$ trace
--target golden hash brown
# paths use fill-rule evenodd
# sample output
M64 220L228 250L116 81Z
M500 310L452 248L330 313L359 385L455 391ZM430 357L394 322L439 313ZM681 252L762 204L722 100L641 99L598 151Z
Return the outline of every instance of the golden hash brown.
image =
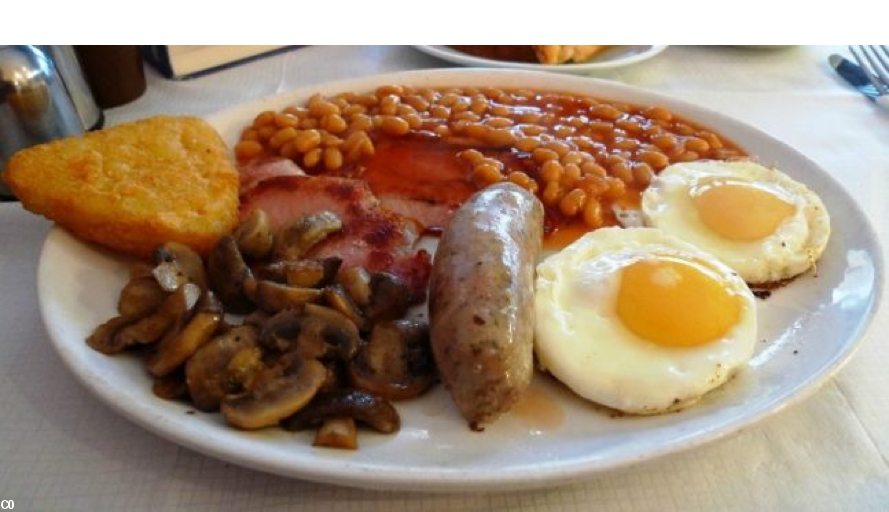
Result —
M157 244L170 241L185 243L201 253L207 253L223 235L231 231L236 224L238 211L238 173L219 134L203 120L190 117L159 116L76 137L52 142L23 150L10 159L4 178L25 208L48 217L80 237L135 256L148 256Z

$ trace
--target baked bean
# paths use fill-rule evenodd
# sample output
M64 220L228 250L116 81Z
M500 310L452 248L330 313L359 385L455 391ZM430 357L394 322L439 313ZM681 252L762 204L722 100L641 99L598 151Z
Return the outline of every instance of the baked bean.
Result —
M580 98L580 103L582 106L587 108L594 107L599 104L599 101L591 97L586 96Z
M321 145L325 147L338 147L343 144L343 140L340 138L332 134L326 132L322 132L322 136Z
M668 122L672 120L672 113L664 107L654 106L655 107L650 107L643 110L644 115L649 118L657 121Z
M606 121L596 120L592 120L587 124L587 128L592 131L599 132L609 132L614 129L614 124L610 122Z
M698 132L698 136L705 140L709 144L711 149L720 149L724 147L722 142L716 134L709 132L703 131L705 132Z
M560 181L561 185L567 189L572 188L576 182L580 179L582 173L580 167L575 164L567 164L563 166L563 172Z
M355 131L347 136L344 140L341 149L348 154L349 153L356 149L360 149L360 145L367 136L365 132Z
M474 123L478 122L482 119L479 115L472 111L463 111L461 112L456 112L452 113L452 120L459 121L468 121Z
M340 114L341 112L338 106L326 100L318 94L314 94L309 100L307 104L309 110L309 114L313 117L320 118L326 115L335 114Z
M418 95L411 95L403 98L403 102L415 109L415 111L422 112L429 110L430 106L430 102L422 96Z
M441 105L432 105L429 109L429 113L431 117L438 119L444 120L450 118L451 113L450 109L445 106Z
M446 125L438 125L432 130L438 135L444 137L450 135L450 128Z
M299 128L305 130L318 128L319 124L319 119L311 117L307 117L300 120Z
M584 207L587 200L587 194L581 189L573 189L562 197L559 203L559 208L562 214L568 217L573 217L583 210Z
M382 115L391 116L396 115L398 106L400 102L400 98L392 94L384 96L380 99L379 111Z
M660 126L655 124L651 124L644 127L643 132L642 130L642 135L651 139L652 137L660 135L664 133L664 129Z
M524 134L529 136L533 136L540 135L546 132L546 128L538 125L528 124L523 124L518 126L519 130Z
M374 145L372 141L369 137L365 137L361 145L361 151L362 155L366 157L372 157L375 153L375 149Z
M403 119L390 115L383 117L380 127L384 132L390 135L406 135L410 130L410 125Z
M259 139L264 140L268 140L278 131L277 127L272 124L267 124L260 127L257 131Z
M589 197L599 197L604 191L608 190L609 184L604 176L586 175L579 180L575 185L576 188L580 188L586 191Z
M685 151L674 159L679 162L687 162L691 161L698 160L700 157L698 153L694 151Z
M396 85L384 85L377 88L375 92L376 96L381 99L387 96L399 96L404 94L404 87Z
M365 94L357 97L353 102L363 106L367 108L371 108L377 106L380 100L373 94Z
M539 123L544 126L548 127L554 125L558 121L558 117L554 113L550 112L547 112L541 115Z
M543 145L544 147L553 151L560 157L568 153L572 149L567 143L556 140L553 141L548 142Z
M465 160L471 164L476 165L482 162L485 158L484 154L479 151L475 149L469 149L460 152L457 154L458 158Z
M578 151L573 150L568 152L561 156L560 160L562 164L581 164L583 161L582 153Z
M569 125L575 128L583 128L589 123L589 119L584 116L572 116L568 118L567 117L566 121Z
M532 157L539 165L548 160L558 160L559 156L556 152L551 149L546 148L542 147L538 147L532 151Z
M489 112L494 116L501 117L506 117L511 115L512 113L511 109L503 105L496 105L491 108Z
M496 147L505 147L514 145L516 141L515 135L508 129L500 128L502 129L491 129L489 127L482 137L482 140L487 144Z
M695 130L690 126L684 123L678 122L673 124L673 131L678 134L687 136L693 134Z
M279 150L280 156L290 159L295 159L299 155L299 151L296 149L294 141L289 141L282 146Z
M248 159L253 158L262 153L263 147L261 143L255 140L242 140L235 145L235 150L236 156L240 159Z
M726 149L715 149L712 153L712 158L720 160L726 160L737 156L736 152Z
M558 181L550 181L546 183L541 199L546 206L554 206L558 204L564 194Z
M564 138L568 137L572 135L576 132L576 128L572 126L568 125L560 125L555 127L554 134L559 137Z
M320 132L318 130L310 129L298 133L294 143L296 148L299 152L304 153L314 149L320 145L322 137Z
M417 114L417 110L411 106L406 104L399 104L396 108L396 114L400 117L404 117L410 114Z
M629 164L627 163L617 163L609 166L609 172L612 176L616 177L622 181L628 186L633 184L634 176Z
M596 117L613 121L619 118L622 112L614 106L606 104L600 104L595 106L591 109L591 113Z
M325 148L323 157L324 161L324 165L327 170L337 170L342 167L343 161L343 157L341 152L338 148L334 147Z
M251 140L256 141L260 139L259 135L258 130L252 128L248 128L243 131L241 136L241 140Z
M473 179L475 183L484 186L499 182L503 179L501 172L494 166L488 163L482 163L474 167L473 174Z
M482 122L485 124L493 128L505 128L510 127L514 125L514 120L504 117L488 117Z
M407 122L411 130L416 130L420 128L422 124L422 119L418 114L414 113L410 113L401 117Z
M535 111L530 111L521 113L517 116L520 123L532 124L536 124L540 122L541 114Z
M308 115L308 109L301 107L289 106L291 107L286 107L283 111L283 113L292 115L300 119Z
M497 170L502 172L504 170L505 166L503 162L495 158L488 157L484 157L480 163L482 163L490 165L497 169Z
M349 130L356 131L363 131L365 132L370 130L374 127L374 123L372 118L365 114L356 114L352 119L351 124L350 122Z
M316 166L320 161L322 157L322 149L319 147L317 147L303 154L303 163L307 168L311 168Z
M342 115L347 117L351 117L360 114L366 114L367 108L362 105L358 104L350 104L350 105L342 109Z
M626 163L626 159L619 155L613 153L609 154L605 157L605 164L610 167L617 164L621 164Z
M637 154L637 158L655 169L659 170L664 168L669 164L669 160L667 156L662 153L654 151L639 151Z
M624 150L631 151L637 148L639 144L636 139L628 138L620 138L617 140L615 140L614 147L618 149Z
M604 221L602 207L600 201L593 197L587 199L583 209L583 219L585 224L590 228L597 228L603 225Z
M253 125L256 128L260 128L267 125L273 124L275 117L275 113L271 111L263 111L254 118Z
M642 127L640 123L636 121L628 119L618 119L614 124L630 134L634 134L638 133L642 131Z
M564 169L557 159L551 159L553 160L548 160L543 163L540 168L540 178L545 182L560 182Z
M469 122L465 128L465 132L467 136L478 140L482 140L491 129L486 126L476 122Z
M659 148L663 150L667 150L675 147L678 143L678 139L674 135L670 134L665 134L661 135L657 135L650 138L651 142Z
M461 96L459 94L452 92L447 92L439 98L439 104L446 107L450 107L454 105L458 101Z
M607 175L606 169L594 161L582 164L581 169L582 174L603 177Z
M633 172L633 180L636 185L643 188L648 187L654 176L654 172L651 166L643 162L635 165L632 170Z
M296 138L298 133L296 129L292 127L288 127L277 131L269 140L269 146L273 149L278 149L286 143Z
M523 188L528 189L530 185L531 179L528 175L523 172L519 171L514 171L509 174L507 178L509 181Z
M709 150L710 146L708 142L701 138L689 137L685 142L685 146L687 150L694 151L699 153L703 153Z
M322 117L320 124L322 128L334 134L338 134L344 132L348 127L347 121L337 114L329 114Z
M299 122L299 118L293 115L281 113L276 113L274 119L274 124L279 128L284 128L293 127L297 126Z
M614 177L607 177L606 180L608 187L605 191L602 192L602 196L609 199L614 200L621 198L626 194L626 184L621 179Z
M520 137L516 143L516 148L521 151L529 153L539 146L539 140L533 137Z
M474 112L479 115L483 115L487 111L489 106L487 100L483 97L477 97L472 100L470 105L470 109Z

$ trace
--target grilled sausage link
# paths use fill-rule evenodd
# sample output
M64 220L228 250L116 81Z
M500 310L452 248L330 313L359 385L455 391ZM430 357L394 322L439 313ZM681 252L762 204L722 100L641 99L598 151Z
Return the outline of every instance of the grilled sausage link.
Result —
M434 261L430 287L429 305L432 347L441 378L472 430L479 430L512 407L530 383L533 371L534 298L533 293L535 263L541 244L543 228L543 207L533 194L511 183L501 183L478 192L456 212L442 235Z

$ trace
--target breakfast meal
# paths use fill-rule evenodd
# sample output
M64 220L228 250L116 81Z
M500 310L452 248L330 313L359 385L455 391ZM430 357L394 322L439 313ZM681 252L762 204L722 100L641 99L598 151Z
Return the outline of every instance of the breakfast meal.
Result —
M19 152L9 161L4 177L10 188L28 210L45 215L81 238L130 255L148 258L157 245L170 241L183 242L203 254L237 224L238 173L220 136L209 124L199 118L160 116L89 133L79 138L69 138L32 147Z
M685 410L743 370L756 349L757 305L752 288L776 288L812 269L824 252L831 232L829 215L819 196L779 170L760 165L722 135L655 105L635 105L577 94L487 87L436 88L389 85L370 91L317 94L282 109L257 112L230 151L211 126L194 118L158 117L19 152L4 175L27 209L44 214L83 239L144 260L120 292L117 315L96 328L86 343L103 354L129 353L143 359L157 397L187 401L200 411L218 411L228 424L242 430L316 428L315 446L356 449L359 424L385 434L401 428L398 401L418 398L441 381L469 428L479 432L517 409L537 371L547 372L582 399L628 415L650 415ZM513 47L545 62L580 61L603 47Z
M490 59L521 62L536 62L544 64L586 63L610 46L604 45L475 45L453 45L452 48L471 55Z

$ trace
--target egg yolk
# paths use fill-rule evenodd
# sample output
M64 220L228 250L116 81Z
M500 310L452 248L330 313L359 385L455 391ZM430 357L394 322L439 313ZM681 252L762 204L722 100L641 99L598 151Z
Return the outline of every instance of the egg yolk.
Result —
M701 219L710 229L726 239L746 242L759 240L775 232L782 222L795 213L796 207L766 189L747 182L719 181L693 188L691 192L692 201Z
M617 301L617 313L624 325L637 335L658 345L670 347L688 347L704 344L724 336L739 320L742 306L740 298L735 294L709 270L687 261L675 259L640 260L623 268Z

